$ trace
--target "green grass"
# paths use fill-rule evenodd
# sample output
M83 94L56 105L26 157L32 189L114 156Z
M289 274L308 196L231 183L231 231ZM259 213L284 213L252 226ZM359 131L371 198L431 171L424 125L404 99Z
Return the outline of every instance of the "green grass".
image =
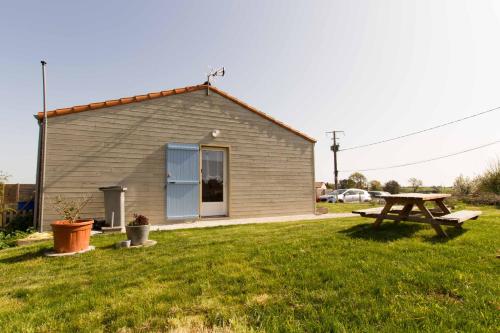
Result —
M204 329L244 331L294 331L387 332L498 331L500 302L498 243L500 232L500 210L482 207L485 214L477 221L467 221L463 231L447 229L452 236L447 240L438 239L430 226L403 222L398 227L387 221L378 231L371 230L370 219L355 218L228 227L152 233L151 238L159 241L155 247L140 249L114 249L112 245L124 235L99 236L91 239L96 251L72 257L48 258L41 254L51 246L47 243L0 251L0 326L2 332L104 332L166 331L173 329L198 331Z
M379 204L374 202L360 203L333 203L319 202L315 205L318 207L327 207L329 213L349 213L357 209L361 209L374 207L383 206L383 204Z

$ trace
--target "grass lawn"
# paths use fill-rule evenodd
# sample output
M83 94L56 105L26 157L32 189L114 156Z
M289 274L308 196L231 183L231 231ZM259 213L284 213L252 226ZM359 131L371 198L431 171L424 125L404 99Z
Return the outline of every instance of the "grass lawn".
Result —
M381 204L373 202L361 203L333 203L319 202L315 205L318 207L327 207L329 213L349 213L357 209L362 209L381 206L385 205L382 202Z
M455 331L471 332L484 331L498 332L500 325L500 309L499 260L500 210L482 207L484 214L478 221L467 221L463 231L447 228L452 237L447 240L438 239L430 226L403 222L398 227L387 221L378 231L371 230L370 219L356 218L237 226L152 233L151 238L159 241L155 247L139 249L114 249L112 245L124 235L99 236L91 238L96 251L72 257L48 258L41 254L51 246L47 243L0 251L0 332L93 332L166 331L173 329L198 331L205 329L236 331L300 331L391 332L424 331L428 332Z

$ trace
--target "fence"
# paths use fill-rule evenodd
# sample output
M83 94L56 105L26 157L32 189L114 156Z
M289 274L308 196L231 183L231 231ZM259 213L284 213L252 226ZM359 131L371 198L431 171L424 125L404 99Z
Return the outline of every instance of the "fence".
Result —
M3 184L3 194L0 198L0 213L0 227L4 227L12 221L17 216L27 216L33 214L33 202L34 198L35 184Z

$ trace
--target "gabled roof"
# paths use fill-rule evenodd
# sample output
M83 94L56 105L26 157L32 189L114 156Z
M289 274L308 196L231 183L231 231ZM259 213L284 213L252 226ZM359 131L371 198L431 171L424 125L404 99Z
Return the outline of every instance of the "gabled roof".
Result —
M186 93L200 90L207 89L208 85L202 84L203 85L187 86L189 87L167 90L129 97L122 98L118 99L92 103L84 105L75 106L67 108L63 108L47 111L47 117L52 117L93 110L120 105L144 101L158 98ZM252 112L298 135L311 142L316 142L316 140L301 132L296 130L282 122L251 106L221 90L213 86L210 86L210 91L228 99ZM43 119L43 112L39 112L36 116L39 120Z

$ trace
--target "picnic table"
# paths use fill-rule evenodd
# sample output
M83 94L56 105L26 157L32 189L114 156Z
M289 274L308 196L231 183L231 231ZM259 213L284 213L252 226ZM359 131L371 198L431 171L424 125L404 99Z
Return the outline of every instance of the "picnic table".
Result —
M375 218L374 228L378 228L385 219L392 220L397 224L401 221L406 221L431 224L431 225L439 236L447 237L446 232L442 229L441 225L453 226L459 229L466 220L473 219L477 219L481 213L480 211L463 210L452 213L448 207L444 204L444 199L451 195L439 193L433 194L411 193L402 194L379 196L386 202L384 207L378 207L353 211L354 214L359 214L364 217L370 217ZM435 203L435 208L430 209L425 206L426 201Z

